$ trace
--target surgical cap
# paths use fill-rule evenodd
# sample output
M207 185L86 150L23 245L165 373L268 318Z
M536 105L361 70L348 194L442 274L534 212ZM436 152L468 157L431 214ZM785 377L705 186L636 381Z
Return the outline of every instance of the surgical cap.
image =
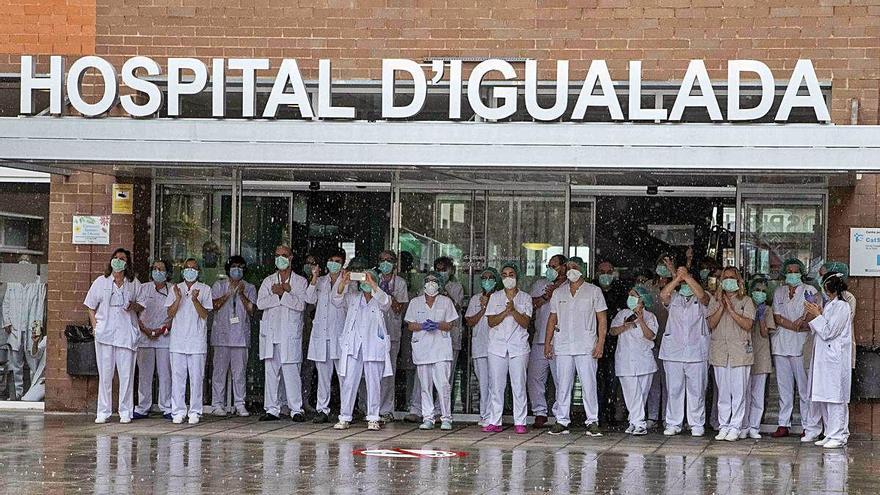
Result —
M800 260L796 258L789 258L784 261L783 266L785 273L789 265L798 265L799 271L802 275L806 275L806 269L804 263Z
M644 307L650 309L653 305L653 297L650 292L647 288L641 285L637 285L632 288L639 296L643 303Z

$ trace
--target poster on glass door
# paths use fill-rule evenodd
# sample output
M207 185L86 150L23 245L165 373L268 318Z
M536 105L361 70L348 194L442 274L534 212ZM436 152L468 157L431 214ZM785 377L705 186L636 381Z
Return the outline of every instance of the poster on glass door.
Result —
M880 228L851 228L850 247L850 276L861 276L880 277Z

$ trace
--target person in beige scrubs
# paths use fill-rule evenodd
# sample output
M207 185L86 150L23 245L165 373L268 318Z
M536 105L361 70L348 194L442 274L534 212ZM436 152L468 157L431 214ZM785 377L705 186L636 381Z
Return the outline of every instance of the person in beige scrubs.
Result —
M760 426L764 410L765 398L765 390L767 379L772 370L772 361L769 336L776 328L774 320L771 302L768 298L768 285L766 275L755 275L749 285L750 295L756 307L756 316L751 335L754 357L754 361L751 367L748 388L745 396L746 408L745 415L740 433L740 438L760 439Z
M748 392L750 368L754 361L754 356L751 335L755 317L755 306L751 298L747 295L745 285L737 269L733 267L727 267L722 273L720 289L708 309L708 324L711 332L709 364L713 366L718 397L718 415L720 431L715 440L737 441L745 415L745 397Z

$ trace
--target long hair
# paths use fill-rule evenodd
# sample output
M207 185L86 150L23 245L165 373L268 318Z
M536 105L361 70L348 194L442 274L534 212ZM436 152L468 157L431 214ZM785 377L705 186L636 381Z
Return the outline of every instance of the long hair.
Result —
M843 274L838 272L827 272L822 280L822 284L825 288L826 292L832 292L835 294L837 299L843 299L843 292L847 290L848 286L844 279Z
M110 258L112 260L119 253L124 253L126 260L126 265L123 272L125 278L130 282L134 281L135 277L135 273L132 265L131 252L121 247L113 252ZM109 260L104 271L104 276L107 277L112 276L113 270Z

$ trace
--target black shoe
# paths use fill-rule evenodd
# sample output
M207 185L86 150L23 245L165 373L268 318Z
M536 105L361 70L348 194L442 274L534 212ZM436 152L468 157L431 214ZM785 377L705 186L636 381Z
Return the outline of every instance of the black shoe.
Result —
M329 423L330 421L329 417L326 413L322 412L319 412L315 417L313 420L313 423L318 424L322 424Z
M559 423L554 423L549 432L552 435L561 435L570 433L568 426L565 426Z
M258 421L262 422L267 421L277 421L281 419L277 416L269 413L265 413L260 417Z
M300 413L296 413L291 416L291 420L296 423L301 423L306 421L306 419L304 415Z

